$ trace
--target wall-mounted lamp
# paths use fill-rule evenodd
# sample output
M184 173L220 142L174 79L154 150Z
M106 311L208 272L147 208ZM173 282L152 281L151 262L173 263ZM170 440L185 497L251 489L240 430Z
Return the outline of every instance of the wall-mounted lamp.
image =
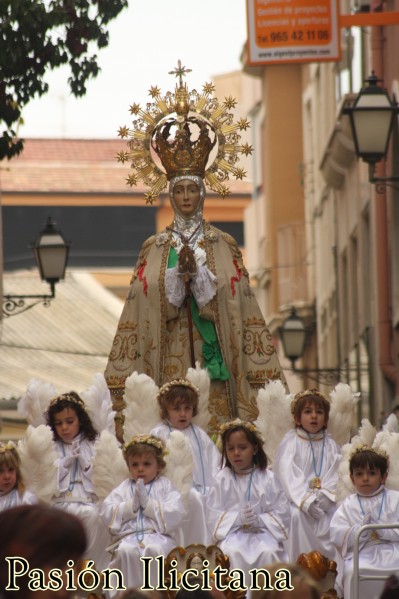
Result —
M355 99L353 105L344 109L342 112L349 115L353 138L357 157L362 159L369 164L369 181L376 184L377 193L382 191L386 185L396 186L391 184L399 181L399 177L375 177L376 163L380 161L386 157L390 136L392 132L395 118L399 113L398 105L390 99L386 90L377 85L378 79L374 73L366 80L367 86L363 87Z
M310 369L306 368L300 369L296 368L295 362L304 355L308 333L308 330L302 318L298 316L295 307L292 307L289 315L284 321L279 329L279 333L282 344L285 357L291 361L292 369L295 374L304 375L311 379L324 384L333 386L340 381L341 375L340 369L327 368L319 369L320 368Z
M55 227L56 223L49 217L45 227L38 235L35 242L31 245L40 274L42 280L45 280L50 285L51 295L19 295L9 294L3 296L3 315L9 317L23 312L40 303L49 306L51 301L55 296L55 285L59 280L64 279L69 251L70 243L66 242L60 231ZM25 301L29 299L33 301L27 305Z

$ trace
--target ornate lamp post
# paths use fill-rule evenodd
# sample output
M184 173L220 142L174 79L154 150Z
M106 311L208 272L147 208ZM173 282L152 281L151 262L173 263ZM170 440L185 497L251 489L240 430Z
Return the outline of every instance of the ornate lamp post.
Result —
M3 296L3 315L9 317L23 312L40 303L49 306L51 301L55 296L55 286L58 281L64 279L68 257L70 244L66 242L62 234L56 227L56 223L49 217L45 227L38 235L35 242L31 245L40 274L42 280L46 281L50 286L51 294L45 295L19 295L9 294ZM30 303L26 305L26 300L34 300Z

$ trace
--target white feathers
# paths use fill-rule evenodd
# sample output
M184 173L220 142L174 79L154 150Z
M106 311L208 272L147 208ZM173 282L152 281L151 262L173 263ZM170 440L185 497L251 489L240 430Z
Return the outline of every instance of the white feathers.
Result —
M397 458L399 454L399 433L391 433L387 431L380 431L376 436L373 447L382 449L389 455L389 470L386 485L389 489L399 490L399 462Z
M210 384L210 378L207 369L202 369L199 364L199 362L196 362L196 368L189 368L185 377L199 389L198 413L193 419L193 424L197 425L206 431L207 430L211 415L208 409L208 404Z
M259 416L254 423L265 439L264 448L268 458L270 466L274 461L277 449L283 437L293 425L293 421L290 408L293 397L291 394L286 394L286 389L279 379L267 382L258 392L257 397L257 404L259 412Z
M134 435L146 434L153 429L160 419L159 407L157 401L157 396L159 389L153 380L145 374L139 374L135 371L126 379L124 399L126 404L126 407L123 412L125 418L124 427L124 439L125 443L129 442Z
M351 439L351 443L353 450L357 446L362 445L366 445L370 447L373 445L377 432L376 428L372 425L368 419L362 419L360 427L357 434Z
M128 469L117 440L115 436L107 430L103 430L101 434L97 439L95 443L95 453L93 463L93 469L92 480L95 493L100 498L104 498L116 487L124 480L129 477Z
M79 396L83 399L88 414L96 431L100 433L105 430L114 433L115 427L114 421L115 413L112 408L111 395L104 377L102 373L96 373L93 379L93 383L87 390L82 392Z
M170 436L166 444L167 453L165 460L167 465L163 473L172 483L181 494L184 502L187 502L188 493L193 484L192 474L194 466L192 453L190 444L187 438L179 431L173 431Z
M54 463L58 457L53 439L53 434L50 428L42 424L36 427L28 426L25 436L18 444L18 451L21 461L21 471L24 482L28 488L38 496L44 502L48 503L53 495L57 493L57 469Z
M337 503L341 503L348 495L354 493L356 490L350 478L349 463L351 454L354 448L351 443L346 443L342 448L342 455L339 466L338 471L338 477L336 489L336 499Z
M57 391L53 385L37 379L31 379L28 383L26 392L18 403L18 411L20 415L26 419L29 424L35 427L46 423L44 414L47 409L51 399L57 395Z
M334 389L330 392L331 403L328 430L337 444L341 446L349 442L352 428L354 422L355 410L356 404L359 398L359 393L354 394L348 384L338 383Z
M399 431L399 423L396 414L392 413L388 417L385 424L383 425L382 429L385 431L393 433L398 433Z

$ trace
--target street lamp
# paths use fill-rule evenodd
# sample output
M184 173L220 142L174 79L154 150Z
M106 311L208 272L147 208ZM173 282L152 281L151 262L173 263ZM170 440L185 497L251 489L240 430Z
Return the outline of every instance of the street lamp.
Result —
M11 294L3 296L3 315L9 317L23 312L40 303L48 307L51 301L55 296L55 284L60 280L64 279L68 257L70 244L66 242L60 231L55 227L56 223L49 216L45 227L38 235L35 242L31 245L40 274L41 279L45 281L50 285L51 295L17 295ZM26 306L26 299L35 300Z
M284 354L291 362L292 369L295 374L304 375L313 380L328 385L335 385L340 379L341 374L340 369L326 368L321 369L317 368L313 369L303 368L302 369L296 368L295 362L304 355L308 332L303 319L298 316L295 307L291 307L290 315L284 321L279 329L279 333L282 344Z
M398 105L390 99L386 90L377 85L378 79L374 73L366 79L367 86L363 87L355 99L353 105L345 108L342 113L349 115L356 155L369 164L369 182L378 184L376 188L378 193L386 185L399 181L399 177L375 177L376 163L380 161L386 157L390 136L393 129L395 116L399 114Z

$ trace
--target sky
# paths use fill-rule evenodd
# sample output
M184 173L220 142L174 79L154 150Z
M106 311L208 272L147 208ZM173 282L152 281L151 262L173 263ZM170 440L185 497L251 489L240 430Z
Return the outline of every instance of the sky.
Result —
M168 73L176 67L179 58L184 66L193 70L186 77L189 89L198 89L215 75L241 69L240 56L246 37L246 0L129 0L129 7L124 10L108 25L109 45L97 52L101 73L87 83L87 94L82 98L76 99L70 94L67 82L68 70L64 68L51 72L45 77L51 88L47 94L30 102L23 110L24 123L17 132L22 137L116 138L119 126L131 124L129 107L134 101L143 105L150 100L148 92L151 86L158 85L163 93L174 90L176 78Z

